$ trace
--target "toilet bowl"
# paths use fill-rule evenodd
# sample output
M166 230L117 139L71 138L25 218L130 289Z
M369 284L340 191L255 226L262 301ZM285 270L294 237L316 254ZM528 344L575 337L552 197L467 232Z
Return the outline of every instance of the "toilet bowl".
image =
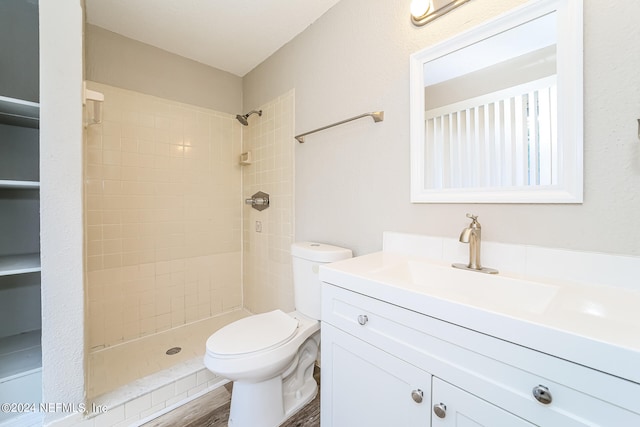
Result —
M245 318L226 326L213 335L207 340L206 349L207 357L205 361L207 368L228 379L234 381L238 380L256 382L272 377L276 372L280 373L290 364L302 343L320 329L319 321L307 318L296 312L287 314L279 310L256 315ZM237 339L242 336L242 340Z
M292 244L294 290L296 311L288 313L278 310L250 316L227 325L209 337L206 343L205 366L214 373L234 382L228 426L235 427L277 427L317 395L317 385L313 373L320 340L320 282L317 276L319 264L337 261L351 257L351 250L329 245L309 242Z

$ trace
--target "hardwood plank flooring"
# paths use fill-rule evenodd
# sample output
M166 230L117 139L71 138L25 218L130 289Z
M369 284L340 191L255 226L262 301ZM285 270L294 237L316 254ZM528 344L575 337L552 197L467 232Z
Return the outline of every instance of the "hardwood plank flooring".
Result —
M215 390L181 407L143 425L142 427L170 427L174 426L187 427L227 427L232 389L231 384ZM281 427L320 427L320 390L318 387L318 395L304 407L285 422ZM314 372L314 377L320 385L320 372L317 366Z

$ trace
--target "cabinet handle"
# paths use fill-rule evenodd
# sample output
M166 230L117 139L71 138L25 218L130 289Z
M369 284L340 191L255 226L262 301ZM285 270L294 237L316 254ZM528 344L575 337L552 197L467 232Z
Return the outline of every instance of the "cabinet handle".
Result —
M368 316L366 315L359 315L357 319L358 323L361 325L365 325L368 321Z
M541 403L547 405L551 403L552 401L552 396L547 387L542 385L537 385L539 386L534 387L532 391L534 398Z
M434 414L435 412L436 416L442 419L445 418L446 414L446 406L444 403L440 403L433 406Z
M413 390L411 394L412 399L417 403L421 403L423 400L423 391L419 389L415 389L417 390Z

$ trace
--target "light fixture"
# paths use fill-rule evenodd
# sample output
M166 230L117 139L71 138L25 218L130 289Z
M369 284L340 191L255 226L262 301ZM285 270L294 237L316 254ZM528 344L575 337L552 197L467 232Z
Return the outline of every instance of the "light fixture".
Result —
M411 20L414 25L418 26L422 26L431 21L447 13L461 5L469 1L470 0L412 0L410 8L411 12Z
M426 15L431 8L431 4L430 0L413 0L410 7L411 13L412 18L418 18Z

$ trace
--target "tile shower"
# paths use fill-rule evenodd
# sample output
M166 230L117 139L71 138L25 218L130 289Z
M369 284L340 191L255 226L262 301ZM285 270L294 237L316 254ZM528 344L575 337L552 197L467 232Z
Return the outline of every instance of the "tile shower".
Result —
M249 126L244 127L231 115L89 81L88 88L104 93L103 123L87 127L84 160L85 206L86 308L88 360L87 394L90 399L114 391L141 378L170 368L175 364L192 362L203 355L205 338L222 325L249 314L274 309L293 310L293 291L289 247L293 240L293 90L261 107L265 114L249 118ZM243 204L243 198L259 190L271 193L271 208L258 212ZM240 167L238 159L242 151L252 151L253 164ZM166 356L165 351L177 344L183 350L175 356ZM255 222L260 222L263 231L256 233Z
M243 226L243 257L244 305L250 312L259 313L279 308L285 312L294 311L293 283L290 254L290 248L294 235L294 177L293 158L295 145L293 123L294 92L290 91L262 107L263 117L253 116L249 118L249 125L243 128L243 151L252 151L253 165L243 168L243 193L247 197L260 191L270 194L270 207L260 212L249 208L244 209ZM258 221L262 232L255 232Z

